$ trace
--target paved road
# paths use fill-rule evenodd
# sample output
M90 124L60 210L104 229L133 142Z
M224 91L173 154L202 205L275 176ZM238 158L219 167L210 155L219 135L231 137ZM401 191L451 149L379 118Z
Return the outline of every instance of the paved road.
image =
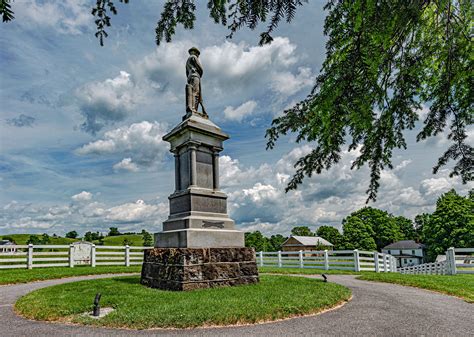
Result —
M348 336L474 336L474 306L456 298L436 293L398 285L360 281L349 275L329 275L330 280L352 288L353 299L341 308L315 316L298 318L272 323L239 327L184 330L146 330L140 331L107 329L30 321L16 316L12 310L13 304L17 298L33 290L52 285L79 280L112 277L109 275L96 275L7 286L0 286L0 336L115 336L153 336L157 335L188 336L305 336L323 336L327 335Z

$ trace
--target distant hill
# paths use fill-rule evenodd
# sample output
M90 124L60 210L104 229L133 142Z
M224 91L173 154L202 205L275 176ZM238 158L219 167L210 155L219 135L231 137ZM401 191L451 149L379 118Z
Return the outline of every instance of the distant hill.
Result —
M104 237L103 242L104 240L104 245L109 246L120 246L124 245L124 240L129 240L129 245L134 246L143 246L143 236L140 234L129 234L125 235L111 236ZM94 241L94 243L98 244L98 241Z
M6 238L12 238L16 244L21 245L25 245L29 239L31 235L37 235L41 240L42 234L9 234L7 235L0 236L1 239ZM81 239L73 239L61 237L54 237L50 236L50 242L47 244L56 245L64 245L72 243L77 241Z
M134 246L143 246L143 236L140 234L129 234L125 235L111 236L104 237L104 241L103 245L112 246L123 246L126 239L129 241L129 245ZM37 235L41 240L42 234L9 234L0 236L0 239L3 239L3 237L12 238L16 244L23 245L29 240L30 235ZM54 237L50 236L50 242L47 244L54 245L64 245L79 241L81 241L81 238L72 239L68 238L60 237ZM98 245L100 241L94 241L92 242Z

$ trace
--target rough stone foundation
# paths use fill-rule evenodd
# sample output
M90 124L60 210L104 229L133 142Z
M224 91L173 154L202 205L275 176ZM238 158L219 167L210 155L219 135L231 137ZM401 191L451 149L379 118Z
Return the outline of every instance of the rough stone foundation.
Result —
M239 248L155 248L145 250L141 276L141 284L154 288L166 290L184 291L196 289L259 283L258 271L255 258L254 248L238 247Z

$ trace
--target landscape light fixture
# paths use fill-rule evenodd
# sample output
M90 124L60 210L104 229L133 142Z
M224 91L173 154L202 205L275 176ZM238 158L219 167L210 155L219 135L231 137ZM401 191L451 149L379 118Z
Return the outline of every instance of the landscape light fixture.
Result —
M99 301L100 303L101 294L99 293L97 293L94 300L93 315L95 317L99 317L100 315L100 306Z

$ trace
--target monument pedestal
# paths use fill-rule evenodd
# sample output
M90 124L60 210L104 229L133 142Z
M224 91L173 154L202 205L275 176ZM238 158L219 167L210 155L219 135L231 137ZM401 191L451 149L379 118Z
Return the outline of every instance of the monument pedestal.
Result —
M204 288L250 284L258 282L258 272L255 260L255 253L253 248L233 248L157 248L146 250L142 270L141 283L150 287L168 290L183 291Z
M163 225L163 231L155 234L155 248L146 250L142 270L141 283L150 287L168 290L185 290L255 283L259 281L254 249L244 247L244 233L234 228L234 222L227 214L227 195L219 190L219 153L223 148L223 142L229 138L220 128L208 119L196 114L192 114L162 138L171 144L171 151L175 157L175 179L176 191L169 196L170 208L170 215Z

